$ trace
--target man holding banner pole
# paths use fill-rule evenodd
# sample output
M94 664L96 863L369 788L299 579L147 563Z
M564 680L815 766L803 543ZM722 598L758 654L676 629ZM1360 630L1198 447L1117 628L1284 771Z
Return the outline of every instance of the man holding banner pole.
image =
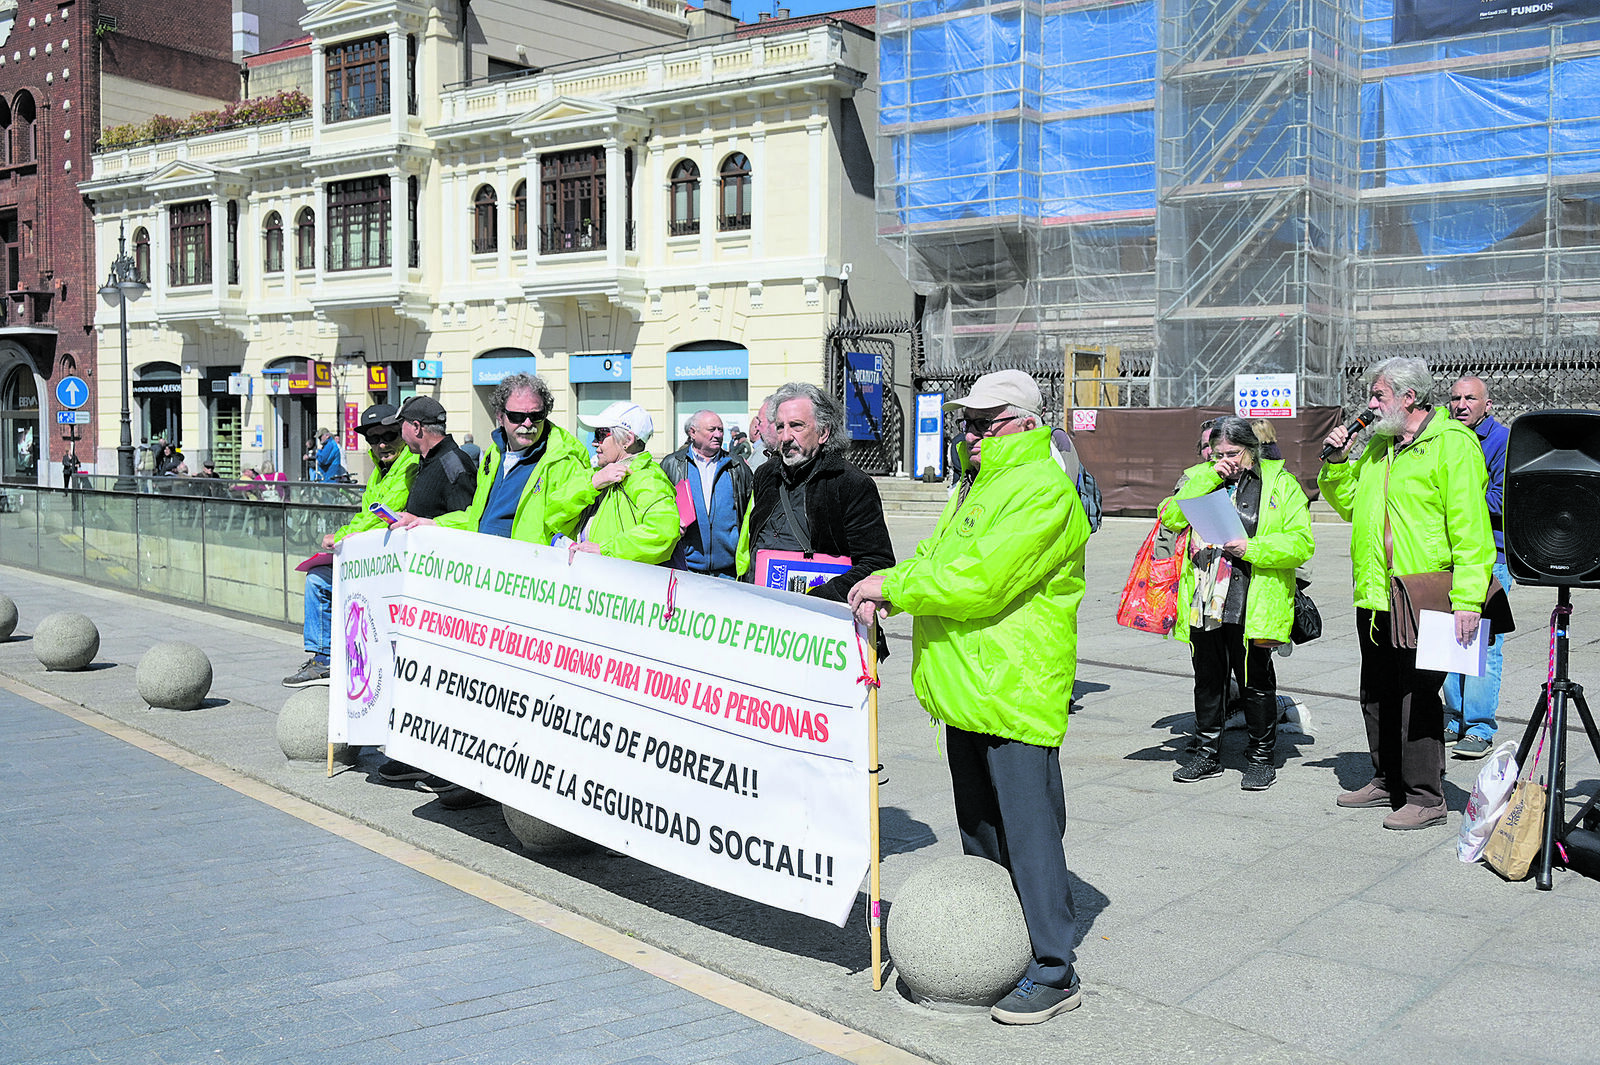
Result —
M1066 731L1075 673L1077 611L1085 590L1085 547L1090 530L1077 490L1051 452L1051 429L1043 422L1041 393L1031 377L1018 369L981 375L968 395L945 406L963 416L969 466L930 538L921 542L912 558L857 583L848 598L859 622L869 624L875 614L902 610L915 615L913 681L919 702L944 724L957 821L964 852L996 862L1009 870L1028 926L1033 956L1019 985L991 1009L992 1018L1007 1025L1040 1023L1081 1004L1081 989L1073 967L1076 924L1063 848L1067 817L1058 750Z

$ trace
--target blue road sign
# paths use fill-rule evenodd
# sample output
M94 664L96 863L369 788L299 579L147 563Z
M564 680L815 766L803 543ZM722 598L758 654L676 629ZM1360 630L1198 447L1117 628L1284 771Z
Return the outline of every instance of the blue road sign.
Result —
M63 410L56 412L56 423L64 425L86 425L90 423L90 417L88 412L84 411Z
M89 390L87 384L82 378L75 376L68 376L61 379L56 386L55 395L58 402L64 408L75 409L83 406L89 397Z

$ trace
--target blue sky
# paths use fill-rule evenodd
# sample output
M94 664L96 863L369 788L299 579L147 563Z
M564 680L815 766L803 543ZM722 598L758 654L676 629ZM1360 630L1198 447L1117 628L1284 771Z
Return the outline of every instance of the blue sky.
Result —
M869 6L870 0L733 0L733 13L743 21L755 21L762 12L773 12L777 6L787 7L792 16L849 9L857 7Z

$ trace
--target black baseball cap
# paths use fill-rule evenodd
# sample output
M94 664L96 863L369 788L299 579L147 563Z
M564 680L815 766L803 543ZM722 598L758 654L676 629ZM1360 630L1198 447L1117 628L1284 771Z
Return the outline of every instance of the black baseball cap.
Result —
M414 421L426 425L444 425L446 421L446 412L444 407L436 400L429 396L417 395L406 400L400 408L398 417L402 421Z
M394 405L386 403L379 403L368 407L362 414L356 430L365 436L373 429L383 427L390 427L399 424L399 415L397 409Z

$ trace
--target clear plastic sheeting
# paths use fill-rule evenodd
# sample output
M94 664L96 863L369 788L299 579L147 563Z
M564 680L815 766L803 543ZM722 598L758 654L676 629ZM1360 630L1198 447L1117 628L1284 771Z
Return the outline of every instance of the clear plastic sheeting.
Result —
M1125 4L1039 0L903 0L878 5L882 83L879 233L926 301L924 370L947 375L1005 365L1043 365L1079 345L1120 345L1124 375L1149 368L1143 386L1116 390L1120 402L1190 405L1221 401L1238 372L1296 371L1308 403L1340 403L1346 371L1383 353L1421 346L1459 366L1516 367L1520 389L1538 388L1540 359L1555 365L1600 345L1600 19L1582 19L1501 32L1392 44L1393 0L1141 0Z

